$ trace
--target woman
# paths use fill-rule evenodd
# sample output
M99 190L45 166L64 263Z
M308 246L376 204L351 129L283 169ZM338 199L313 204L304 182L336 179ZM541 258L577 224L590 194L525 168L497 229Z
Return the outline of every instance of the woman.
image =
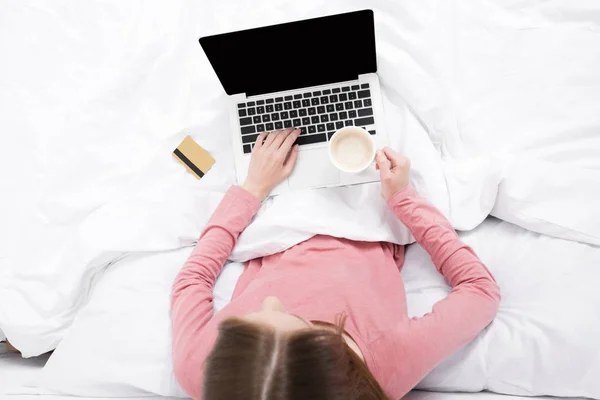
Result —
M377 152L376 161L380 174L383 194L394 213L411 231L419 244L427 250L436 266L454 288L448 297L436 303L431 313L419 318L408 318L404 287L400 273L404 259L404 247L384 242L359 242L319 235L280 253L249 261L237 284L231 302L217 314L213 314L213 286L240 233L246 228L270 191L291 174L298 155L298 147L292 145L300 133L295 129L259 135L253 151L247 179L242 187L231 187L217 208L186 263L175 280L172 301L174 373L183 388L192 398L209 400L324 399L399 399L415 386L438 363L474 338L495 316L500 300L499 288L490 273L470 248L462 243L445 217L417 194L409 183L409 160L386 148Z

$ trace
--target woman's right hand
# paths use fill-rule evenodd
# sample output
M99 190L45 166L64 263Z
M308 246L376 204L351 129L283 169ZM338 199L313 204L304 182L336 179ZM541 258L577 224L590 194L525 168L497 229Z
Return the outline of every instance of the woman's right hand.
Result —
M291 174L297 160L298 154L298 145L293 145L300 134L300 129L294 129L293 128L267 133L261 133L256 140L252 153L247 177L242 187L255 196L258 200L262 201L269 193L273 189Z
M386 201L395 193L401 190L409 184L410 160L406 157L395 152L387 146L381 150L378 150L376 156L376 162L377 168L380 172L380 178L382 185L383 194Z

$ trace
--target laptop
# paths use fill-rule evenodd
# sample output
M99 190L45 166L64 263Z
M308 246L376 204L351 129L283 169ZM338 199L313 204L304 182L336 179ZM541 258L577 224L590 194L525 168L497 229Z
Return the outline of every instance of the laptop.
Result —
M374 16L372 9L352 12L203 37L199 41L225 91L229 95L230 127L237 179L240 184L245 180L253 146L259 133L294 127L300 128L298 161L291 176L275 188L271 194L281 194L292 190L349 185L378 181L379 173L372 167L359 174L344 173L335 168L328 158L328 141L338 129L348 126L362 127L370 133L378 148L388 145L379 80L377 74Z

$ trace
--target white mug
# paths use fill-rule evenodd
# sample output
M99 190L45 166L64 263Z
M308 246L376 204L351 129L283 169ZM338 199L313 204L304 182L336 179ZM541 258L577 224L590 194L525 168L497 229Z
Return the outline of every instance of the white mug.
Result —
M376 145L372 137L366 130L359 127L351 126L347 126L336 131L329 141L328 151L330 160L334 166L343 172L350 173L359 173L365 170L373 163L376 152ZM354 139L351 135L360 135ZM343 157L346 159L339 159Z

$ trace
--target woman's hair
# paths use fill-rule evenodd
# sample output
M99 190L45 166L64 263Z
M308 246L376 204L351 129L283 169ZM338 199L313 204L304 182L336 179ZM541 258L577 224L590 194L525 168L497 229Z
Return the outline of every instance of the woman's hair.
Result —
M236 399L255 400L389 400L364 363L346 343L342 335L344 318L340 323L337 331L322 329L309 329L286 333L278 333L272 328L235 318L225 320L220 324L217 342L208 357L205 369L203 400L232 400Z

